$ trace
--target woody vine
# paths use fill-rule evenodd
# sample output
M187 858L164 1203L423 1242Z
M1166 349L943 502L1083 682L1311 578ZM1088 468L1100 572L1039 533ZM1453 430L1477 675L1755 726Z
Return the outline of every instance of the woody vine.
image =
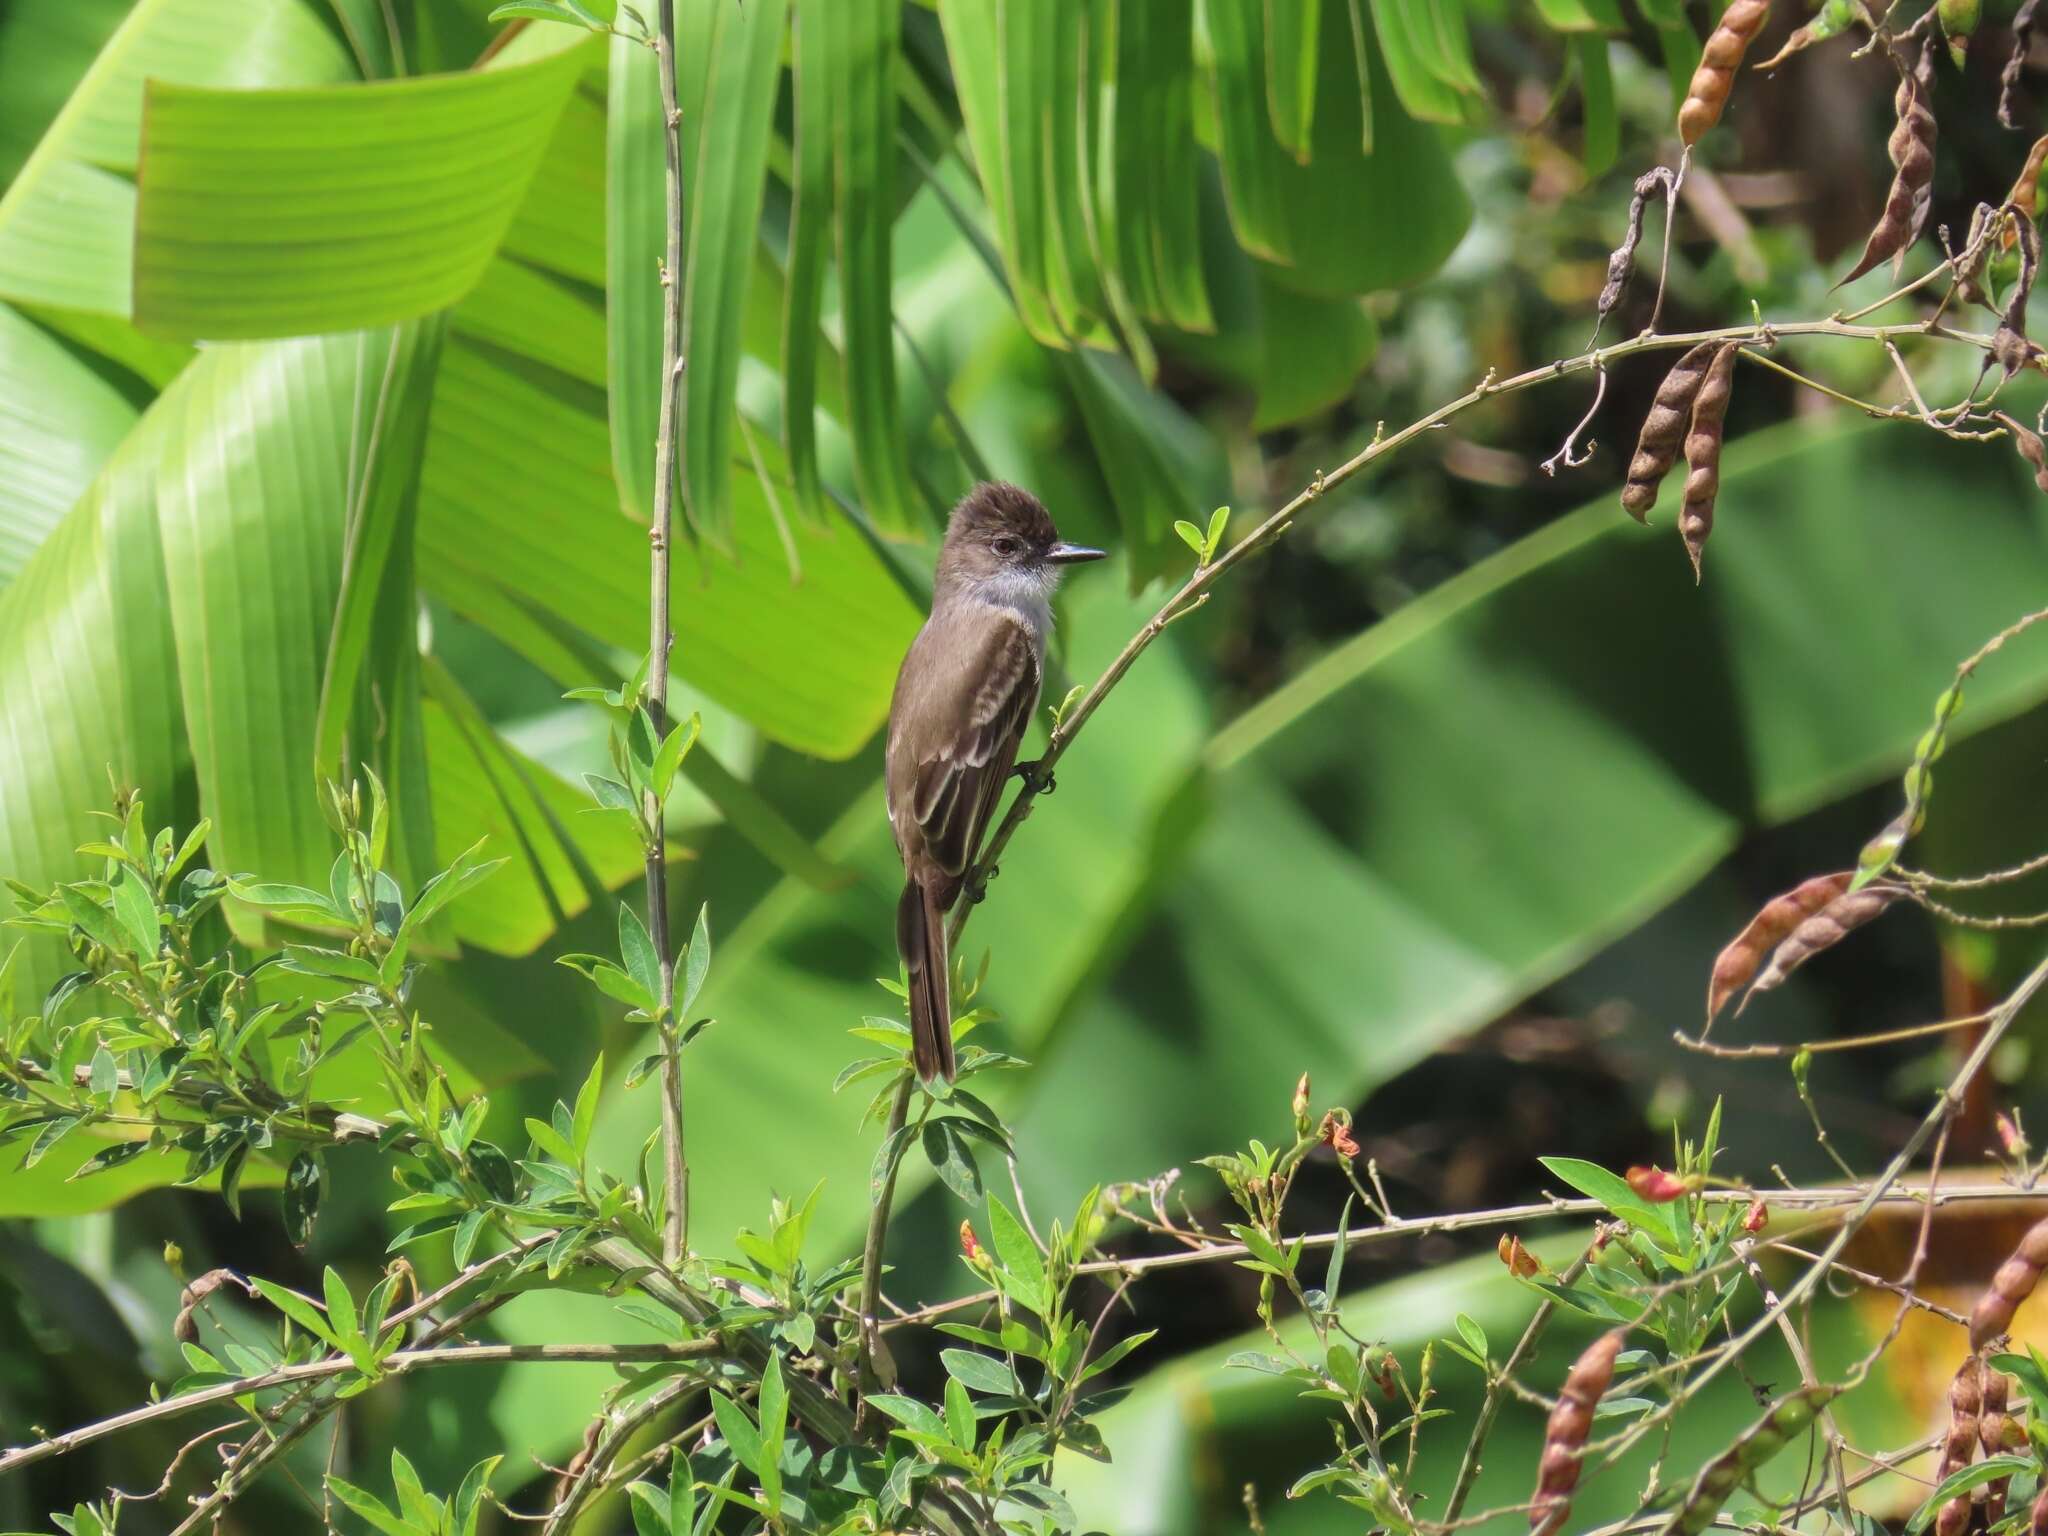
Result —
M476 1532L492 1514L562 1532L611 1493L640 1532L1073 1529L1061 1457L1111 1455L1099 1423L1116 1366L1150 1338L1123 1325L1123 1302L1150 1274L1194 1264L1238 1264L1255 1273L1266 1347L1233 1358L1326 1404L1334 1450L1289 1496L1342 1499L1378 1529L1435 1536L1512 1516L1547 1536L1573 1527L1574 1495L1642 1444L1663 1444L1632 1516L1606 1531L1700 1532L1806 1520L1861 1533L1856 1491L1876 1478L1919 1475L1926 1491L1907 1529L2048 1531L2048 1360L2003 1346L2048 1264L2048 1218L2033 1227L1964 1317L1919 1293L1937 1209L2031 1190L2043 1167L2011 1126L2003 1182L1942 1181L1949 1129L1961 1099L2048 975L2046 960L1997 1006L1913 1031L1965 1041L1951 1077L1885 1168L1823 1187L1767 1187L1731 1173L1716 1114L1662 1166L1613 1171L1557 1159L1558 1197L1509 1210L1399 1213L1342 1107L1320 1108L1305 1076L1264 1140L1204 1160L1235 1209L1213 1227L1177 1197L1175 1175L1101 1186L1057 1219L991 1188L990 1170L1016 1167L1012 1131L973 1085L1009 1059L972 1041L978 975L957 977L960 1083L927 1089L910 1072L903 1026L869 1020L838 1086L870 1085L872 1222L860 1254L806 1255L811 1199L779 1201L720 1253L688 1227L683 1064L713 946L704 914L683 943L664 904L663 812L697 727L668 718L665 518L652 541L655 627L646 666L625 688L585 690L609 721L613 776L594 784L601 808L632 819L648 856L648 916L620 907L618 953L572 962L660 1041L623 1079L660 1083L662 1126L637 1167L602 1168L590 1154L604 1067L511 1146L485 1136L489 1100L450 1083L414 986L434 918L495 868L481 848L408 893L387 870L387 806L374 778L330 794L340 846L327 892L199 866L205 827L175 833L122 793L93 878L18 894L12 926L63 942L78 968L0 1033L0 1137L30 1167L76 1133L112 1137L87 1174L168 1147L235 1207L252 1158L285 1164L284 1218L299 1242L317 1222L335 1145L373 1142L400 1184L401 1254L361 1297L331 1268L318 1297L218 1269L188 1282L176 1336L188 1370L151 1402L0 1451L0 1477L165 1420L198 1425L152 1490L111 1490L50 1517L75 1536L149 1523L182 1534L212 1527L297 1444L337 1430L348 1401L439 1369L602 1360L624 1375L542 1507L502 1506L490 1457L440 1495L395 1459L396 1504L329 1470L317 1490L318 1519L422 1536ZM1544 469L1583 468L1613 361L1644 351L1678 353L1644 414L1620 503L1645 521L1681 455L1687 466L1676 524L1696 576L1715 528L1727 408L1744 366L1767 368L1866 415L2018 452L2048 491L2043 433L1999 404L2006 385L2044 360L2027 333L2044 139L1939 261L1874 304L1821 318L1661 332L1662 273L1644 332L1471 390L1373 442L1233 539L1227 514L1181 525L1196 564L1099 678L1057 708L1039 774L1019 788L970 881L985 885L1075 738L1159 635L1366 467L1499 395L1592 376L1588 416ZM2048 611L2023 615L1959 665L1905 774L1902 807L1839 871L1811 877L1767 905L1707 968L1705 1022L1684 1044L1702 1053L1784 1064L1828 1145L1806 1078L1814 1054L1886 1045L1901 1032L1727 1045L1715 1025L1890 910L1916 905L1952 923L2022 927L2048 915L1976 917L1969 894L2026 878L2043 860L1957 876L1915 868L1904 857L1934 804L1935 766L1970 679ZM1500 1284L1534 1291L1531 1321L1505 1352L1475 1327L1403 1359L1341 1303L1346 1259L1378 1243L1473 1227L1499 1233ZM1839 34L1897 70L1892 186L1852 276L1909 258L1925 238L1937 142L1931 87L1938 47L1967 48L1977 10L1946 0L1909 23L1833 0L1765 68ZM1956 1330L1945 1432L1879 1453L1852 1444L1835 1416L1918 1310ZM1642 178L1595 313L1595 341L1639 273L1649 210L1675 207L1693 147L1722 120L1767 0L1733 0L1710 37L1676 120L1685 157ZM914 1310L890 1301L882 1258L899 1165L921 1155L968 1208L959 1233L971 1294ZM1684 1407L1766 1339L1780 1340L1800 1371L1732 1442L1693 1466L1669 1458L1669 1427ZM649 1329L646 1343L498 1345L471 1336L521 1291L551 1286L607 1289ZM1820 1372L1801 1324L1831 1285L1891 1297L1895 1320L1846 1371ZM1901 398L1890 404L1844 395L1776 357L1788 337L1878 348L1895 368ZM1548 1426L1521 1503L1467 1511L1500 1412L1537 1406ZM657 478L665 512L676 452L680 159L669 144L666 366ZM1887 1206L1915 1212L1919 1241L1901 1273L1869 1273L1844 1258L1859 1229ZM374 1120L316 1091L321 1066L356 1045L369 1051L395 1110ZM1288 1215L1293 1182L1311 1161L1339 1168L1352 1194L1336 1231L1303 1233ZM1962 399L1929 405L1903 348L1940 345L1979 353L1979 374ZM922 1397L893 1379L887 1339L911 1328L946 1334L943 1387ZM218 912L230 899L309 935L259 959L228 938ZM1576 1313L1602 1325L1548 1395L1531 1384L1554 1322ZM1485 1377L1485 1402L1470 1423L1444 1424L1431 1405L1451 1356ZM1525 1223L1591 1217L1578 1255L1553 1268L1521 1241ZM1449 1435L1461 1442L1456 1483L1438 1508L1415 1485L1421 1446ZM674 118L674 10L662 0L653 25L617 24L661 54L665 107ZM2034 20L2032 0L2017 15L1998 117L2009 124ZM1759 1475L1801 1448L1815 1470L1790 1498L1763 1491ZM403 1249L444 1246L455 1276L423 1293ZM508 5L506 13L613 30L579 5Z

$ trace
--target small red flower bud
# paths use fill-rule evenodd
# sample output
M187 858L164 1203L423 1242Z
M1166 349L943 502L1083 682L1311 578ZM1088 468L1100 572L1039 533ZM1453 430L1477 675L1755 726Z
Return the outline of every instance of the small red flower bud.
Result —
M1384 1398L1390 1403L1398 1402L1398 1382L1399 1368L1397 1358L1385 1346L1375 1345L1367 1353L1364 1362L1365 1372L1375 1383Z
M1299 1078L1292 1097L1292 1112L1296 1119L1301 1119L1306 1116L1310 1100L1310 1075L1305 1071Z
M963 1256L970 1265L979 1266L983 1261L983 1253L970 1221L963 1220L960 1227L960 1245Z
M1769 1217L1767 1205L1762 1197L1755 1198L1745 1212L1740 1225L1745 1232L1753 1235L1764 1230L1768 1223Z
M1698 1186L1696 1181L1685 1179L1655 1167L1638 1166L1628 1168L1625 1178L1632 1191L1639 1197L1651 1203L1666 1203L1693 1192Z
M1527 1249L1516 1234L1503 1233L1498 1241L1497 1254L1513 1275L1519 1278L1530 1278L1542 1272L1542 1265Z
M2006 1156L2013 1159L2024 1159L2030 1150L2028 1142L2014 1120L2002 1111L1995 1116L1995 1128L2002 1148Z

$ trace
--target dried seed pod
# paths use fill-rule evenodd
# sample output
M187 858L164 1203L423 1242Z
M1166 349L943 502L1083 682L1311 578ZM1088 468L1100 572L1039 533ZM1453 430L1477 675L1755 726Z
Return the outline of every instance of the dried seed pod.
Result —
M2003 366L2006 379L2041 355L2041 349L2026 337L2026 312L2032 288L2040 266L2041 246L2039 233L2031 219L2017 219L2010 222L2017 239L2019 270L1992 340L1991 355Z
M1651 193L1662 191L1668 202L1675 184L1675 176L1670 168L1659 166L1639 177L1634 186L1624 239L1610 255L1604 284L1597 303L1595 337L1607 316L1619 301L1633 268L1634 255L1640 240L1645 209Z
M2048 1536L2048 1483L2044 1483L2031 1508L2029 1519L2029 1536Z
M1706 1021L1711 1024L1729 1000L1752 979L1766 958L1798 925L1846 892L1854 877L1851 871L1811 878L1766 903L1738 936L1721 951L1714 962L1707 995Z
M1949 1395L1950 1419L1935 1476L1936 1485L1972 1461L1979 1443L1985 1398L1984 1375L1979 1357L1973 1353L1962 1362L1953 1378ZM1937 1517L1934 1529L1945 1536L1961 1536L1970 1523L1971 1498L1962 1494L1944 1504Z
M1817 1413L1841 1391L1840 1387L1822 1384L1796 1390L1780 1400L1728 1450L1702 1468L1682 1504L1662 1529L1659 1536L1703 1536L1728 1498L1765 1463L1778 1454L1790 1440L1810 1427Z
M1610 1383L1625 1331L1615 1328L1586 1347L1569 1371L1547 1423L1536 1490L1530 1512L1531 1529L1539 1536L1551 1536L1569 1515L1570 1495L1579 1478L1584 1447L1591 1430L1595 1408Z
M2023 0L2012 22L2012 49L2002 72L1998 116L2000 124L2010 130L2018 127L2013 115L2014 100L2030 47L2039 0Z
M2031 220L2038 216L2040 180L2044 162L2048 162L2048 134L2036 140L2030 149L2027 161L2008 194L2006 202L2019 210ZM2008 249L2017 237L2012 231L2007 230L2004 242Z
M1987 1364L1984 1370L1982 1413L1979 1422L1979 1441L1986 1459L2011 1449L2013 1436L2019 1432L2017 1424L2009 1412L2009 1379L2004 1373L1991 1369ZM2003 1517L2011 1480L2007 1477L1995 1480L1987 1486L1983 1504L1987 1529L1995 1526Z
M1869 236L1861 259L1835 286L1843 286L1868 272L1887 259L1899 257L1918 239L1924 227L1931 200L1937 130L1931 107L1931 42L1923 46L1920 62L1910 69L1895 53L1892 57L1901 74L1895 97L1896 123L1886 148L1896 171L1880 218Z
M1995 417L2012 435L2017 452L2034 471L2037 487L2048 492L2048 448L2038 434L2005 413L1995 413Z
M1641 523L1656 501L1660 482L1676 462L1694 401L1716 351L1716 343L1699 343L1680 357L1660 384L1643 425L1621 497L1622 507Z
M1972 1350L1980 1352L2008 1332L2018 1307L2032 1294L2044 1269L2048 1269L2048 1218L2029 1229L2010 1256L1995 1273L1988 1289L1975 1305L1970 1318L1970 1338Z
M1696 68L1676 118L1681 142L1689 149L1720 120L1743 56L1769 14L1769 0L1732 0L1704 45L1700 64Z
M193 1343L198 1339L196 1314L207 1298L224 1285L232 1285L248 1293L250 1289L247 1283L231 1270L218 1267L197 1277L181 1290L179 1309L174 1319L173 1336L179 1343Z
M1679 521L1679 527L1698 582L1705 543L1711 532L1719 482L1719 461L1739 344L1732 342L1721 344L1696 395L1684 447L1689 469Z
M1774 989L1815 954L1833 946L1857 928L1877 917L1905 892L1899 885L1874 884L1843 894L1803 921L1779 944L1751 989L1752 995Z

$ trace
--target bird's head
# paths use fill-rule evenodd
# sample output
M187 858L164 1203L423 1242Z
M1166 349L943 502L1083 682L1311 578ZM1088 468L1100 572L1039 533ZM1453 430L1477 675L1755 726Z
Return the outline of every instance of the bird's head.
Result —
M1061 541L1051 516L1039 500L1014 484L991 482L977 485L952 511L938 569L942 580L1036 588L1049 593L1066 565L1103 558L1104 551Z

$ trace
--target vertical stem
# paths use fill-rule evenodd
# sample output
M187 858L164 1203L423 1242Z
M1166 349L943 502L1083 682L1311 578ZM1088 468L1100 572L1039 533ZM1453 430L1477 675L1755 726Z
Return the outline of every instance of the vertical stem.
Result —
M650 646L647 705L658 742L666 737L670 647L670 542L680 446L677 433L679 397L684 367L681 330L681 282L683 198L675 42L675 0L659 0L657 41L665 155L666 252L663 268L663 365L650 544ZM686 1252L688 1237L688 1170L685 1147L680 1035L673 1015L675 963L667 900L664 807L650 790L642 810L647 824L646 880L649 929L659 965L663 1151L666 1207L664 1259L672 1269Z
M864 1248L860 1305L860 1348L858 1382L862 1399L861 1414L866 1417L866 1396L878 1386L873 1362L879 1343L879 1319L881 1268L900 1157L887 1174L883 1187L874 1200ZM887 1144L904 1125L916 1078L906 1071L891 1108L883 1143Z

